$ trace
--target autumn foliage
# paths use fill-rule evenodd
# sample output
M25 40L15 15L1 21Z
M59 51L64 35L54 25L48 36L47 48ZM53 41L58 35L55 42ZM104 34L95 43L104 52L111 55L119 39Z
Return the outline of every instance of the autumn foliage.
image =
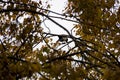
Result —
M0 80L14 80L23 79L56 80L120 80L120 75L119 77L120 71L120 0L68 0L68 4L67 4L63 14L57 13L53 11L49 10L50 6L47 2L44 6L41 0L36 1L30 0L0 0ZM49 20L55 24L56 24L56 27L59 27L66 31L68 40L63 43L59 41L52 40L57 36L61 36L61 34L54 34L50 31L45 33L44 28L41 24L48 20ZM63 26L54 20L53 18L56 18L77 23L73 27L71 31L68 30ZM49 13L53 13L62 17L50 16ZM49 29L50 26L46 27ZM72 34L75 33L75 35Z

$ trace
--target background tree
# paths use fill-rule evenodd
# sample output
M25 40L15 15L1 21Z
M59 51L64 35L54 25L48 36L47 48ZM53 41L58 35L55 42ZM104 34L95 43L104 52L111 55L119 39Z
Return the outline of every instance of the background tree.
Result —
M47 3L44 7L40 0L36 1L28 0L1 0L0 3L0 79L3 80L13 79L11 80L20 79L29 79L52 80L85 80L83 79L90 80L102 79L105 80L119 80L120 68L120 12L120 4L119 0L68 0L68 4L65 10L66 11L64 14L60 14L53 11L47 9L51 6ZM59 34L54 34L50 31L51 32L44 32L44 28L40 25L47 19L48 19L68 33L61 38L67 38L70 40L65 41L64 44L59 41L52 41L52 37L58 36L59 37L63 35ZM75 22L77 23L70 32L63 26L54 20L53 18L57 18L62 19L69 21ZM50 16L49 13L53 13L61 16L62 17ZM80 37L72 35L73 29L75 34ZM72 18L67 20L67 17ZM45 17L43 19L40 17ZM71 43L74 44L75 45L71 45Z

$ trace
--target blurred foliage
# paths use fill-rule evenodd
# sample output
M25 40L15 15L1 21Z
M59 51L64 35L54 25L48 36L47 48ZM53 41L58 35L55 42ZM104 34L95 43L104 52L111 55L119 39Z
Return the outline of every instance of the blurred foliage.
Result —
M60 25L59 22L54 21L49 15L50 12L59 15L59 14L49 10L50 6L47 1L44 7L41 0L36 1L30 0L1 0L0 3L0 80L9 80L28 79L51 80L119 80L120 78L119 73L120 75L120 8L120 4L119 0L68 0L68 4L64 11L66 11L61 19L68 18L66 17L73 18L78 22L74 27L74 32L77 36L74 36L65 28ZM60 34L45 33L44 28L40 25L47 19L42 19L42 17L46 17L54 23L65 30L68 34L68 38L72 39L64 44L58 41L54 42L51 37L58 36ZM80 35L80 38L75 37ZM71 45L72 41L74 45Z
M69 2L68 6L66 9L68 14L71 15L72 13L72 17L74 17L77 21L78 19L80 24L75 25L76 31L76 35L78 35L82 37L82 39L86 40L91 42L93 44L88 44L92 47L96 50L98 51L94 52L90 52L88 53L97 58L98 58L103 61L110 64L115 70L112 70L109 65L108 68L106 65L102 64L101 64L99 60L98 61L93 59L89 57L89 60L95 63L96 64L100 64L100 65L105 67L105 69L98 69L103 73L101 76L100 74L98 79L115 80L119 80L118 74L120 70L119 71L120 63L120 27L120 4L119 0L86 0L88 1L80 0L68 0ZM90 71L93 72L95 71ZM117 69L116 67L117 65ZM96 77L95 75L94 77Z

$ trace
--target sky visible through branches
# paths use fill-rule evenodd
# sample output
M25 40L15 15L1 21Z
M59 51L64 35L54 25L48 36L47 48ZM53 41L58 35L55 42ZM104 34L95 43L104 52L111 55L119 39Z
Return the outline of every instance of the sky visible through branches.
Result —
M53 17L51 17L51 18L63 26L70 32L71 32L73 36L74 34L74 33L72 29L73 29L73 27L76 23L76 21L75 23L73 18L73 21L68 21L72 19L68 18L67 20L63 20L66 18L63 16L62 16L65 12L65 10L64 10L67 5L67 0L62 0L64 1L58 0L50 0L49 3L51 5L50 10L55 12L59 14L55 14L50 12L48 15ZM41 17L42 19L46 19L45 20L41 25L44 29L44 30L46 33L57 34L59 35L64 34L68 35L65 30L64 30L55 24L56 23L51 22L51 20L47 19L44 18L46 17ZM50 38L54 39L53 40L53 42L56 42L58 39L58 37L54 36ZM43 5L47 2L45 1L49 1L47 0L42 0L44 4ZM73 44L75 43L71 43L71 46L75 45ZM66 50L68 46L66 46L66 49L64 46L63 50L64 48ZM38 48L41 44L37 46Z

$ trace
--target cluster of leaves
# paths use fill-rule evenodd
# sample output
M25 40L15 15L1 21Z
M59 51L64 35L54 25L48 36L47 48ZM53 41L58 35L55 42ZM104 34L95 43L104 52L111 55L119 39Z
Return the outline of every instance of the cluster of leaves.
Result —
M31 77L33 73L39 71L40 69L40 65L38 61L37 60L36 54L33 50L36 45L42 41L41 37L40 37L42 30L41 26L40 28L41 21L39 15L36 14L23 11L13 11L12 13L12 10L17 9L33 10L34 11L37 9L38 3L32 2L33 1L23 0L14 0L14 2L12 1L0 1L1 2L0 7L1 5L0 18L0 79L2 80L6 79L6 80L10 79L12 80L21 78L26 77L26 76ZM4 10L9 10L5 12L4 11ZM28 6L29 4L33 4L29 6Z
M116 69L116 66L119 68L120 66L120 57L119 59L120 53L120 33L120 11L119 0L86 0L88 1L80 0L69 0L69 3L67 9L69 15L73 14L72 15L72 17L79 21L79 24L74 27L78 30L76 30L76 35L78 35L82 37L82 39L86 40L90 42L90 45L89 43L87 44L93 48L94 52L90 52L92 49L89 49L89 54L92 56L87 56L88 60L95 63L96 64L100 64L101 66L107 67L103 63L102 65L101 62L107 64L107 65L108 66L112 66L112 68L115 68L115 71L111 70L111 68L109 67L106 68L109 68L109 70L105 68L106 69L101 69L103 74L102 75L101 77L104 79L114 80L119 80L120 76L118 79L117 75L119 71L119 70ZM114 74L115 75L111 77L112 74ZM86 45L86 49L88 49L87 46ZM92 72L94 72L93 70ZM103 77L104 75L104 78Z
M68 5L66 9L66 14L61 14L45 9L42 5L41 0L36 1L28 0L1 0L0 3L0 79L5 80L12 79L12 80L25 78L25 79L29 78L33 79L48 80L81 80L88 79L93 80L98 79L119 80L120 78L118 74L120 74L120 51L119 53L120 47L120 12L119 1L115 0L86 0L88 1L80 0L68 0ZM67 37L71 40L62 45L59 41L54 42L50 37L59 36L59 34L46 33L41 25L46 19L46 18L53 22L68 33ZM77 36L81 36L79 38L74 36L63 26L57 22L51 18L57 18L79 23L73 27ZM66 18L60 17L50 16L49 13L52 13L63 16ZM75 19L73 20L67 19L66 17L71 17ZM46 4L46 8L48 8L51 6L48 4ZM42 19L41 17L47 17ZM73 43L75 45L70 45ZM36 49L36 45L37 47L39 49ZM69 50L64 50L66 48Z

